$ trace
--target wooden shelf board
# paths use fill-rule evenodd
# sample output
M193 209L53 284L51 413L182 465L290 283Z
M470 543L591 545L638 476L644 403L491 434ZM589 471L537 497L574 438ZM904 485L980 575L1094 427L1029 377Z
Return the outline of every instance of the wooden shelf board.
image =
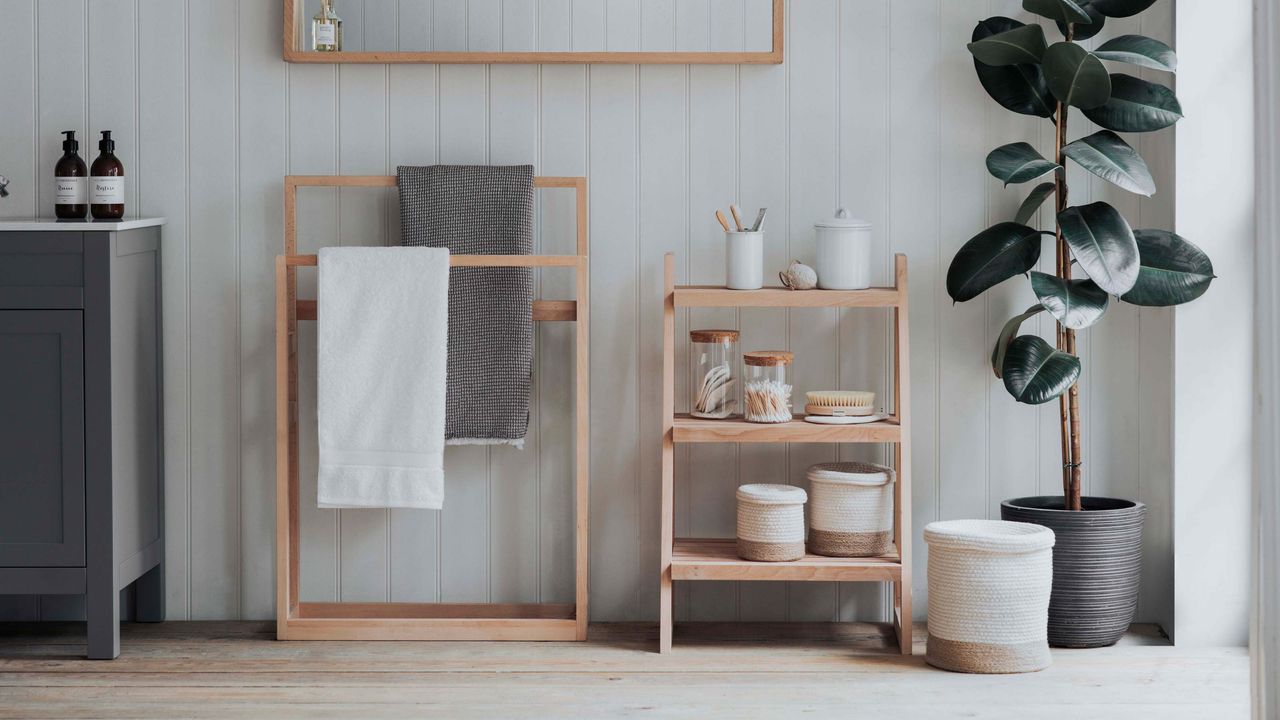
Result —
M675 538L673 547L671 567L672 580L812 581L899 581L902 568L896 548L889 555L873 558L838 558L807 554L800 560L776 563L747 561L737 556L735 539L701 539Z
M789 423L748 423L739 416L721 420L694 418L686 414L677 414L674 419L673 438L674 442L755 442L760 443L783 442L838 443L895 443L901 441L901 428L896 417L876 422L854 425L824 425L805 422L799 414Z
M818 290L794 291L780 287L767 287L757 290L734 290L719 286L675 286L674 299L676 307L844 307L881 308L894 307L900 304L901 296L897 289L888 287L879 287L860 290Z

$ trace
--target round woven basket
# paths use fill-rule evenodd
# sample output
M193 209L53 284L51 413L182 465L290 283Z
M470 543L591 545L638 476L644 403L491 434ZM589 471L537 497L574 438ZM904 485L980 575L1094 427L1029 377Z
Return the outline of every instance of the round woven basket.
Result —
M865 557L885 555L892 547L895 472L892 468L862 462L842 462L812 465L807 472L810 488L808 549L815 554L839 557Z
M1052 580L1052 550L1055 540L1053 531L1037 525L994 520L957 520L930 523L923 532L928 546L928 642L926 659L929 664L946 670L974 673L1012 673L1038 671L1051 664L1047 638L1047 619Z
M737 553L745 560L773 562L797 560L805 555L805 531L803 506L807 498L804 489L788 485L766 484L741 485L737 491Z

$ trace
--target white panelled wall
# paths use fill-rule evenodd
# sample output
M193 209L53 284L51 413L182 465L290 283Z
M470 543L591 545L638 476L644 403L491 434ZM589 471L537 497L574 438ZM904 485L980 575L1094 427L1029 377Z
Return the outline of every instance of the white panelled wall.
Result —
M952 305L942 286L950 256L974 232L1011 216L1022 196L986 175L983 160L990 148L1021 139L1051 149L1050 123L1004 112L979 88L965 45L977 20L997 13L1023 18L1019 0L793 0L787 4L787 62L781 66L574 66L284 65L278 0L0 0L0 172L13 180L0 216L51 215L51 176L62 129L79 129L86 156L96 153L96 130L113 129L127 174L130 213L167 216L164 239L168 617L175 619L266 618L274 613L273 259L281 244L283 174L392 174L399 163L534 163L540 175L589 175L592 288L592 619L653 619L657 608L662 253L676 251L681 282L722 282L722 237L711 213L736 201L748 215L768 205L767 270L814 258L812 223L842 206L874 223L876 281L887 282L893 252L910 255L915 445L916 608L925 609L923 525L939 518L997 517L1002 498L1061 492L1056 404L1035 408L1013 404L988 368L989 350L1004 320L1035 302L1024 279L963 305ZM314 435L304 436L303 591L306 598L331 600L564 601L572 596L570 327L540 327L532 425L526 449L451 448L444 511L319 510L314 508ZM1172 589L1170 470L1171 314L1115 304L1103 322L1082 334L1086 492L1144 500L1151 505L1141 619L1168 622ZM767 22L766 0L424 0L438 18L466 17L467 33L550 49L739 49ZM744 349L787 348L796 352L796 389L889 388L886 318L870 310L691 310L678 318L678 331L718 325L742 329ZM732 536L734 486L744 482L802 482L807 465L840 457L884 459L883 447L727 445L679 448L677 533ZM875 585L703 583L678 589L678 617L692 619L880 619L888 596ZM323 245L394 243L398 234L393 191L313 189L300 202L300 243L307 253ZM1137 199L1073 168L1073 202L1109 199L1138 227L1172 226L1172 132L1137 140L1162 189L1153 199ZM572 199L544 191L538 203L538 249L552 254L572 248ZM1140 18L1110 21L1101 37L1139 31L1172 42L1173 0L1164 0ZM77 611L73 603L0 597L0 611L11 618L54 617ZM549 270L538 281L543 297L569 297L570 279ZM314 425L314 394L302 399L303 425ZM357 19L361 0L339 0L339 13ZM302 357L314 354L314 335L303 335ZM678 389L688 391L681 354ZM1081 117L1072 135L1093 131Z

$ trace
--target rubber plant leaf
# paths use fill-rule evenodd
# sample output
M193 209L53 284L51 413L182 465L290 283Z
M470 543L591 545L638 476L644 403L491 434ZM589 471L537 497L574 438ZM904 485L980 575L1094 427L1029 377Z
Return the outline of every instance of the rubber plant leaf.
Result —
M1039 259L1041 248L1041 232L1021 224L1005 222L984 230L965 243L954 257L947 274L946 285L948 293L954 302L964 302L976 297L986 290L1014 276L1028 272Z
M1090 279L1069 280L1045 273L1031 272L1031 285L1042 306L1051 313L1060 324L1074 330L1084 329L1094 324L1104 315L1109 303L1109 296Z
M972 55L978 60L990 66L1003 66L1021 64L1038 64L1047 46L1043 29L1038 25L1024 25L971 43L967 46Z
M1091 21L1087 24L1081 23L1075 23L1071 36L1073 40L1080 41L1092 38L1102 30L1105 24L1106 17L1097 10L1090 1L1084 0L1076 2L1088 15ZM1068 35L1068 29L1067 24L1057 20L1057 27L1065 39Z
M1046 182L1035 187L1024 200L1016 214L1014 221L1020 224L1028 224L1045 200L1056 192L1056 184L1052 182Z
M1013 339L1017 336L1021 326L1028 319L1044 311L1044 307L1038 304L1033 306L1023 313L1009 320L1002 329L993 348L991 362L995 377L1002 378L1002 368L1007 350Z
M1154 4L1155 0L1091 0L1091 4L1104 15L1116 18L1121 18L1133 16L1145 10Z
M1088 13L1081 7L1080 3L1070 0L1023 0L1022 6L1025 10L1058 22L1067 23L1088 24L1092 21Z
M1071 143L1064 148L1064 154L1092 173L1128 191L1147 196L1153 195L1157 190L1148 166L1136 151L1115 133L1108 130L1103 130Z
M1018 142L1002 146L992 151L986 158L986 165L991 175L1003 181L1005 185L1025 183L1058 169L1060 166L1044 158L1036 149L1026 142Z
M1129 225L1117 210L1105 202L1098 202L1087 205L1068 208L1058 215L1060 229L1079 265L1100 288L1114 295L1123 295L1131 290L1136 282L1140 268L1138 247L1133 233Z
M1086 117L1101 127L1118 132L1148 132L1162 129L1173 125L1183 117L1181 105L1172 90L1164 86L1124 74L1111 74L1111 96L1105 104L1083 111Z
M1059 42L1047 48L1043 56L1042 64L1047 82L1053 95L1066 104L1084 109L1096 108L1105 104L1111 96L1111 79L1105 67L1098 58L1074 42Z
M1053 117L1056 104L1049 90L1040 66L1027 64L1007 66L994 66L988 65L974 58L975 70L981 84L990 97L1006 109L1021 114L1045 118ZM972 38L975 42L1006 31L1025 26L1021 22L1005 17L997 16L980 21L973 30Z
M1141 229L1134 232L1140 255L1140 268L1137 281L1131 290L1120 297L1124 302L1144 306L1172 306L1192 301L1204 294L1214 278L1212 262L1201 249L1189 241L1171 232L1153 229Z
M1151 38L1139 35L1124 35L1109 40L1093 51L1095 55L1104 60L1115 61L1168 72L1177 72L1177 56L1173 49L1161 42Z
M1015 400L1021 403L1034 405L1049 402L1067 391L1078 379L1081 367L1080 360L1076 357L1056 349L1040 337L1033 335L1024 335L1016 338L1009 344L1002 367L1002 378L1006 389Z

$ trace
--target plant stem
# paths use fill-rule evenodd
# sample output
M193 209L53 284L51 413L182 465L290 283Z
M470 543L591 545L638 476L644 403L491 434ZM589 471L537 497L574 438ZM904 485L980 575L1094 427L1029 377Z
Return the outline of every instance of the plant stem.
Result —
M1081 457L1078 383L1072 385L1067 394L1059 397L1059 410L1061 426L1061 451L1063 462L1063 484L1065 510L1081 510ZM1056 110L1055 158L1060 168L1056 174L1056 208L1059 215L1067 208L1069 190L1066 177L1066 160L1065 151L1069 109L1065 103L1058 102ZM1070 252L1061 228L1055 217L1056 241L1056 275L1069 281L1072 275ZM1074 330L1056 324L1057 348L1072 355L1076 355L1076 338ZM1072 41L1074 27L1069 26L1067 40Z

